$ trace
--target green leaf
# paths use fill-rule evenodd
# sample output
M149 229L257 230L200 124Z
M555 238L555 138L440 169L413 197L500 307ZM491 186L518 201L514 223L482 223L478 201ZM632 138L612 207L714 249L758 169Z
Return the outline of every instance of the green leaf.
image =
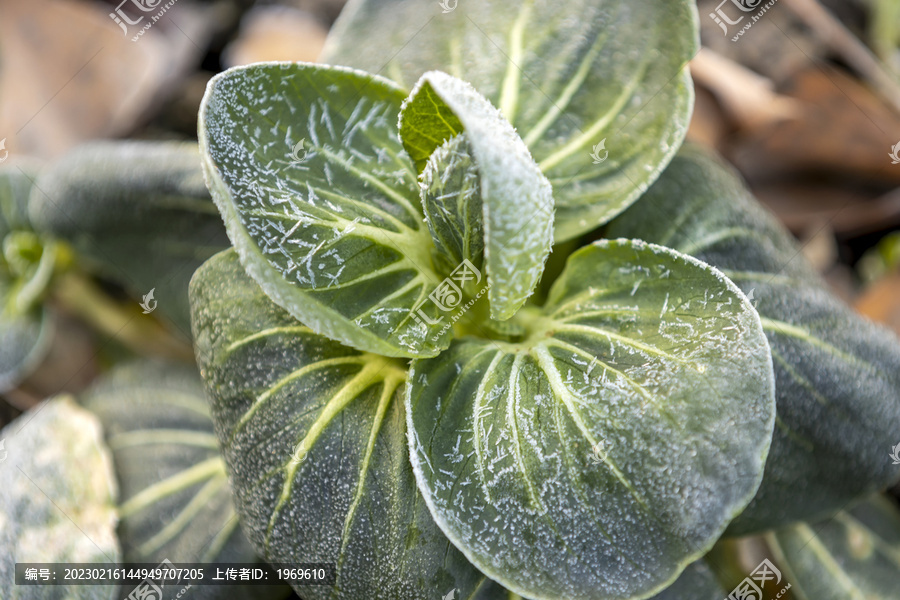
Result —
M847 512L840 512L832 518L814 525L800 523L768 535L767 539L785 573L785 577L791 584L791 593L799 600L900 600L900 510L895 503L883 497L876 497Z
M16 230L31 230L27 212L28 208L28 201L33 179L37 176L38 170L35 166L29 165L24 169L10 165L0 166L0 241L9 233Z
M449 275L466 259L477 269L482 270L484 255L484 223L479 172L472 159L471 149L466 140L465 134L460 134L448 140L438 147L430 157L420 177L423 210L435 247L432 258L439 271Z
M221 563L229 562L256 563L256 555L240 529L223 460L220 454L201 380L195 368L169 363L147 361L118 367L82 396L82 404L101 419L106 442L112 453L120 491L118 531L126 562L158 563L167 558L175 564L186 562ZM190 593L193 598L276 598L288 595L289 587L221 586L204 585Z
M425 71L439 69L469 82L503 112L521 136L552 185L556 202L556 241L564 241L599 226L629 206L653 182L678 149L686 132L693 103L693 89L686 65L699 49L695 3L691 0L578 0L562 3L545 0L528 0L521 2L459 2L451 12L443 14L439 3L416 0L355 0L344 10L329 38L322 60L384 74L404 86L412 86ZM591 155L593 148L605 142L606 150L598 149L599 165Z
M765 478L757 496L729 531L736 534L760 531L801 520L812 520L835 513L851 501L887 486L900 476L900 467L892 465L887 455L900 430L900 346L895 335L860 317L830 293L803 256L787 231L757 203L734 173L697 149L685 149L643 199L609 226L608 236L633 236L672 247L722 269L751 298L762 319L772 351L776 381L778 416Z
M432 240L423 224L415 171L399 140L396 122L405 93L389 81L357 71L297 63L267 63L231 69L211 80L200 112L200 142L209 186L243 265L274 302L319 333L359 349L388 356L433 356L449 343L450 331L441 332L437 307L427 302L428 320L415 320L411 309L422 303L439 280L431 265Z
M36 170L29 167L24 170L10 166L0 167L0 245L3 251L0 257L0 392L13 388L37 366L47 351L52 334L51 318L38 302L52 273L55 254L52 250L45 255L36 235L32 231L27 216L27 202Z
M271 562L324 562L337 564L337 585L297 588L303 599L334 598L440 598L456 588L462 598L490 598L497 587L475 570L439 531L416 487L407 452L403 397L406 369L402 362L352 350L311 331L273 303L244 272L234 251L211 258L194 276L191 292L198 358L212 405L212 414L228 466L239 515L256 550Z
M718 581L715 574L706 560L698 560L688 566L673 584L649 600L721 600L726 597L726 592Z
M29 211L35 226L69 242L88 266L123 285L138 300L152 289L160 311L187 336L191 335L187 287L194 270L211 255L229 246L222 223L203 181L197 144L168 142L93 142L77 148L42 173L31 193Z
M39 365L49 347L53 332L52 320L43 308L32 309L23 314L13 309L9 304L14 296L14 289L9 280L0 273L0 300L3 304L3 309L0 313L0 392L5 392L14 387Z
M80 407L70 397L60 396L40 404L0 431L0 549L0 597L21 600L47 600L59 598L78 600L111 600L118 598L116 586L15 586L15 562L48 562L116 563L120 561L119 545L115 533L116 519L115 506L116 486L110 456L103 443L100 425L96 418Z
M400 136L405 148L420 170L439 146L463 132L474 163L477 168L483 214L484 256L490 287L488 291L491 318L505 320L513 316L533 292L541 276L553 239L553 196L551 186L532 158L526 146L496 108L470 85L445 73L435 71L423 75L404 104L400 116ZM449 166L439 161L433 171L440 171Z
M482 572L519 594L532 598L627 598L648 596L670 584L685 566L702 555L753 496L761 479L774 421L774 387L767 343L756 313L734 284L706 265L668 249L632 240L598 242L573 254L542 311L527 315L529 336L521 345L466 338L435 358L412 361L408 403L410 453L419 486L440 528Z

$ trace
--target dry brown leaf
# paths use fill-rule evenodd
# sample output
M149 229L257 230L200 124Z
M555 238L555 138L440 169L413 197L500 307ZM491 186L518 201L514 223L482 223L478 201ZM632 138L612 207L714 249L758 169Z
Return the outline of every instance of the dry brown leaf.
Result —
M316 62L324 45L327 31L317 19L307 12L278 6L257 7L246 14L242 22L239 36L223 52L223 62L229 67L265 61L293 61Z
M855 307L858 312L871 319L885 324L900 335L900 272L893 272L870 286L857 300Z
M787 89L780 91L804 102L801 118L752 130L726 154L749 179L759 181L793 175L799 172L814 172L855 177L873 183L900 184L900 168L892 168L888 154L900 131L900 118L876 96L855 79L837 70L811 67L794 79Z
M695 99L694 110L686 137L691 141L713 149L719 148L732 129L718 102L709 90L699 85L695 84Z
M691 72L696 83L705 87L715 96L726 113L733 120L736 127L743 129L754 129L761 126L776 123L797 117L802 109L802 105L795 100L775 93L772 81L706 48L702 48L691 62Z
M188 0L181 0L136 42L132 42L109 16L110 7L102 4L60 0L37 2L25 0L0 0L0 139L7 139L6 147L10 154L24 154L48 158L58 156L83 140L121 135L131 130L156 104L165 90L175 84L188 65L196 61L205 43L208 27L198 19ZM166 18L176 26L167 27Z

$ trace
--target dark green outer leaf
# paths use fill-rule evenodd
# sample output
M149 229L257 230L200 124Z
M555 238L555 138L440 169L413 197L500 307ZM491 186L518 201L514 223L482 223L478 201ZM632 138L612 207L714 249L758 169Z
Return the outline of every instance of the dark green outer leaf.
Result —
M829 520L814 524L800 523L768 535L768 540L791 585L791 592L800 600L900 600L900 507L885 497L876 497L847 512L840 512Z
M120 491L118 531L125 560L129 562L159 563L166 558L176 564L186 562L220 563L253 563L258 559L248 541L241 532L222 458L220 454L201 380L195 368L169 363L148 361L118 367L90 389L82 398L83 404L101 419L107 444L112 452ZM224 586L204 585L193 588L189 595L197 599L276 599L290 594L289 587Z
M722 587L706 560L698 560L688 566L685 570L673 584L657 595L649 600L723 600L727 593Z
M734 173L698 150L686 148L640 202L609 226L608 236L633 236L675 248L721 268L748 296L751 292L771 346L775 370L778 416L766 474L757 497L731 527L730 533L747 533L833 514L853 500L897 481L900 471L888 456L900 430L900 345L895 335L863 319L832 295L802 256L789 234L754 200Z
M354 0L347 6L333 29L322 58L324 62L346 65L382 74L410 88L425 71L439 69L469 82L501 110L522 137L553 186L556 203L556 241L571 239L604 223L629 206L653 182L680 146L686 132L693 103L693 90L686 65L698 50L696 5L690 0L577 0L560 3L552 0L512 2L503 0L459 1L453 11L445 14L436 0ZM605 139L609 154L601 164L594 164L591 149Z
M4 310L0 312L0 393L13 388L35 368L39 365L49 348L53 333L52 317L41 307L25 314L13 314L6 303L10 298L10 282L0 273L0 302L4 302Z
M66 240L92 268L120 283L138 299L153 289L160 313L166 316L187 336L191 330L187 288L192 272L211 255L229 246L221 220L204 184L198 146L192 143L158 142L93 142L77 148L42 173L31 193L29 211L36 228Z
M739 290L719 272L687 256L636 240L598 242L573 254L541 314L530 314L528 339L518 345L464 337L436 358L413 361L409 377L408 419L410 451L419 486L439 526L481 571L514 591L530 598L618 599L644 597L668 586L685 566L701 556L754 495L761 479L775 416L771 359L759 319Z
M261 289L245 274L234 251L211 258L196 274L191 289L198 357L212 404L213 416L227 462L238 509L250 539L264 557L273 562L334 562L338 569L337 586L297 588L304 600L331 598L382 598L399 599L440 598L457 588L457 598L493 598L502 592L469 564L436 527L416 486L408 458L402 390L406 373L402 363L349 349L312 332L270 301Z
M356 348L388 356L432 356L449 343L450 331L439 334L442 323L415 322L413 308L423 302L440 279L431 268L431 238L423 223L415 171L397 135L397 119L405 92L387 80L349 69L297 63L266 63L232 69L212 79L201 107L199 133L208 184L245 269L275 302L317 332ZM430 301L424 305L433 321L441 314Z
M40 404L0 431L0 523L0 598L7 600L112 600L117 597L117 586L18 586L14 584L15 562L49 562L115 563L121 560L118 541L115 534L116 518L115 508L116 484L110 455L103 442L100 424L94 416L77 405L71 397L59 396Z

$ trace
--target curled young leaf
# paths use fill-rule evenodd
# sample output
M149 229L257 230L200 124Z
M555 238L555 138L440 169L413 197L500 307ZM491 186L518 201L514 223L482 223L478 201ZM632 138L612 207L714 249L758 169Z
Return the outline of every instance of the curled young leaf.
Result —
M753 496L761 480L775 415L771 357L758 317L740 291L718 271L672 250L635 241L598 242L573 254L542 310L528 315L528 338L517 344L470 338L458 341L438 357L412 361L407 411L410 450L418 484L439 526L480 570L515 592L530 598L641 598L665 588L689 564L708 550L730 521Z
M476 268L482 270L484 255L484 237L482 199L479 172L473 161L470 148L464 134L459 134L444 142L431 154L420 177L420 185L424 214L436 248L432 259L440 272L449 274L466 259Z
M350 69L298 63L265 63L228 70L211 80L200 111L199 135L207 181L243 265L271 299L313 330L356 348L388 356L433 356L449 343L450 332L442 329L437 308L428 302L424 320L416 311L440 279L431 267L432 240L423 222L415 171L398 138L397 118L406 93L388 80Z
M835 513L853 500L885 487L900 477L900 466L893 465L888 455L900 429L900 344L892 333L860 317L827 290L786 230L758 204L734 173L700 150L684 149L642 200L610 225L608 235L637 237L674 248L716 266L744 290L759 313L771 347L775 372L778 416L765 476L757 496L728 532L738 534L764 530L801 520L812 520Z
M526 146L496 108L470 85L445 73L435 71L423 75L404 104L400 114L400 137L410 156L421 169L439 146L463 132L478 176L483 216L484 260L490 285L489 296L491 317L500 321L511 318L532 293L540 278L553 240L553 193L549 183L533 160ZM440 154L430 166L439 172L453 165L439 162ZM451 188L450 193L462 192Z
M322 60L385 74L403 86L412 86L425 72L438 69L469 82L501 111L521 136L552 185L556 202L556 241L571 239L604 223L629 206L655 180L674 155L686 133L693 104L693 89L686 65L699 49L696 3L691 0L599 0L496 2L461 1L446 3L443 12L440 3L417 0L353 0L332 29Z
M767 535L767 539L784 571L784 578L790 585L791 593L799 600L900 600L900 507L886 497L875 497L848 511L839 513L825 521L813 524L799 523Z
M336 585L297 587L303 599L366 598L417 599L445 596L455 588L462 598L493 598L498 588L470 565L439 531L418 491L407 454L403 393L406 370L402 362L350 349L313 332L271 301L257 284L245 274L233 250L217 255L198 270L190 287L198 358L212 403L212 413L231 479L238 511L252 544L269 562L308 563L335 563L337 571Z

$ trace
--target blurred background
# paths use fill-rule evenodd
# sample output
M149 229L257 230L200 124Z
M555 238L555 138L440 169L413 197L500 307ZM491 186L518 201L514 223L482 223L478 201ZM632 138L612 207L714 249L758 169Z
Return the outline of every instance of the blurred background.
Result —
M900 167L890 156L900 150L900 0L779 0L756 25L735 43L710 16L722 1L698 1L704 49L691 64L698 98L688 138L717 150L738 168L756 194L802 242L804 253L845 301L863 314L900 332ZM156 24L135 42L110 17L122 0L0 0L0 159L53 161L84 141L99 139L196 140L197 111L208 79L227 67L267 60L316 61L329 29L344 4L343 0L290 0L253 2L249 0L178 0ZM0 426L52 393L80 391L100 373L110 353L123 352L61 304L51 349L35 373L0 399ZM146 352L190 355L187 333L170 330L169 353L149 343ZM141 309L110 281L103 291L137 314ZM146 327L147 316L126 327Z

